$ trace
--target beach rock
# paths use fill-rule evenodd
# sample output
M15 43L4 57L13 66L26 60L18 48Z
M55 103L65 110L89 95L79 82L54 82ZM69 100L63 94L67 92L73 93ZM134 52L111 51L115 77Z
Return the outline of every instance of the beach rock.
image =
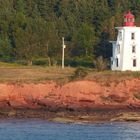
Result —
M56 84L55 82L37 83L39 84L31 83L1 83L0 86L0 108L9 108L7 107L16 108L32 108L30 109L46 108L50 110L59 110L64 109L73 111L76 110L89 110L102 109L109 108L107 109L120 108L124 108L135 109L140 108L140 79L136 79L132 78L134 79L125 80L118 82L115 81L111 83L107 84L94 81L82 80L84 81L75 81L62 85Z

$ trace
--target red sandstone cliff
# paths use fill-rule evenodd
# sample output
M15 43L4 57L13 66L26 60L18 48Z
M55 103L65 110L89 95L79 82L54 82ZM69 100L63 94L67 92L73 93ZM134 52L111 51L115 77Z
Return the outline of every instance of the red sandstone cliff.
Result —
M120 82L104 83L98 83L94 81L77 81L68 83L62 86L59 85L53 82L42 83L36 84L0 84L0 107L3 108L10 108L8 107L17 108L30 108L34 109L41 108L46 108L52 110L66 109L69 110L83 110L103 108L139 108L140 106L140 79L131 79L129 80L124 80Z

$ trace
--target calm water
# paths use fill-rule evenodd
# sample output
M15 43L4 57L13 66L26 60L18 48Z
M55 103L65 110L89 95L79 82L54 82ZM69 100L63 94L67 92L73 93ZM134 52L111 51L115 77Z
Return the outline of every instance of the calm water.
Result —
M112 123L93 124L88 125L86 124L82 125L78 124L69 124L53 123L45 121L35 120L0 120L0 140L140 140L140 123Z

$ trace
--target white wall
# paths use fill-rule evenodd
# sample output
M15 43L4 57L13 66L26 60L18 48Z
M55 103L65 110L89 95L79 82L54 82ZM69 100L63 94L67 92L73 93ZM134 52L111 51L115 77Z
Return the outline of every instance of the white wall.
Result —
M115 42L113 42L113 55L112 57L113 63L112 67L111 65L112 70L119 70L124 71L129 70L136 71L140 71L140 27L121 27L117 28L118 30L118 34L117 41ZM136 53L132 53L132 46L135 45L136 47ZM136 59L137 62L135 63L137 64L136 67L133 67L133 59ZM131 33L135 33L135 38L133 41L131 38ZM120 59L119 60L119 65L120 66L116 67L116 58ZM119 36L119 32L123 33L122 34L122 41ZM120 54L118 51L118 43L120 46Z

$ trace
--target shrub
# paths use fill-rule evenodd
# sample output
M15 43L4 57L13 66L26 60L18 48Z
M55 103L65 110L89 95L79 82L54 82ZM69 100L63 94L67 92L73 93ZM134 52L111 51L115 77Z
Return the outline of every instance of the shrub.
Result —
M25 60L18 60L14 62L18 63L16 64L24 65L28 65L27 61Z
M75 58L66 58L65 60L65 64L66 66L77 67L88 67L93 68L94 67L93 62L93 58L78 57L77 57L73 57ZM58 64L61 65L61 61L63 60L59 60Z
M77 68L74 72L73 76L71 78L73 79L71 80L76 79L80 79L86 77L88 73L87 72L84 68L78 67L80 68Z
M107 69L107 64L108 66L107 62L108 61L101 56L100 56L94 61L95 67L98 71L102 71L106 69Z
M49 61L48 58L37 58L39 59L34 59L33 61L33 65L47 65L48 66L49 65Z

